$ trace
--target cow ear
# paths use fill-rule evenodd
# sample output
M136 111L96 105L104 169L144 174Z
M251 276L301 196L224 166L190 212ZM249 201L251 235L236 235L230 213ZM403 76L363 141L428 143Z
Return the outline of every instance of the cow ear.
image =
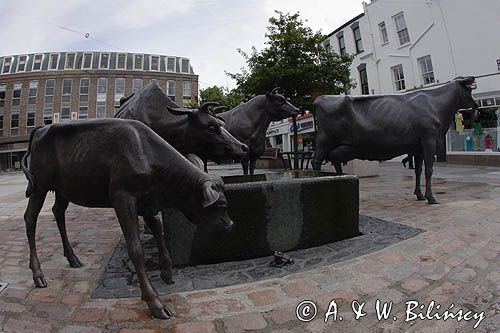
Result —
M190 154L186 155L186 157L189 161L201 170L203 171L204 169L204 163L201 158L194 154Z
M188 115L188 116L193 114L193 110L184 108L173 108L169 106L167 106L167 110L174 115Z
M219 200L220 196L219 192L215 190L212 186L213 185L212 181L205 181L204 183L203 181L202 192L203 198L202 202L203 208L206 208L212 205Z

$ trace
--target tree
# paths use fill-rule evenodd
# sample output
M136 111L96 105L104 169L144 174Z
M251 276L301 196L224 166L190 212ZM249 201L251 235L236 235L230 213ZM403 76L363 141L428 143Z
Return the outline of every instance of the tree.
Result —
M242 68L240 73L225 73L236 81L239 91L247 98L253 95L265 93L275 87L280 87L283 94L291 100L293 104L299 107L311 108L314 98L320 95L344 93L355 85L350 78L350 67L352 60L352 56L342 56L328 50L322 44L327 37L320 32L313 33L312 29L305 26L298 13L292 15L276 11L277 16L269 19L270 24L267 28L266 39L267 47L259 52L254 46L249 54L238 48L239 53L245 58L248 69Z
M225 87L212 86L214 87L209 87L205 89L200 90L200 99L202 104L209 101L213 102L217 102L224 106L226 106L231 109L239 105L243 100L243 96L237 89L230 90ZM219 111L222 112L223 110Z

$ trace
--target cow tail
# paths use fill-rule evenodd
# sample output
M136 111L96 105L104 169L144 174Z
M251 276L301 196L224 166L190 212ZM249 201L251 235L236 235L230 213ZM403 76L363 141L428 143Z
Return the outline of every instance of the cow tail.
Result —
M41 126L34 128L30 135L29 143L27 151L23 156L21 160L21 163L22 169L28 181L28 185L25 193L26 197L29 197L34 190L35 188L35 179L34 175L30 172L27 162L28 157L31 153L31 148L34 135L37 130L43 126Z

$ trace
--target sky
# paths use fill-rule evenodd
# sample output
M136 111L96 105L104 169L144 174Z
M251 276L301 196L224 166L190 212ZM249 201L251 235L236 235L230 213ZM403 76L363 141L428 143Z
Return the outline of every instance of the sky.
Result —
M57 0L30 0L16 1L0 0L0 21L2 25L0 32L0 55L8 55L52 51L115 51L138 52L185 57L189 58L195 74L199 75L200 89L215 85L233 88L236 84L224 72L237 73L246 65L244 59L236 50L250 51L253 45L259 50L265 47L266 35L269 17L276 16L275 9L288 14L299 12L300 16L313 31L321 30L324 34L328 34L344 23L362 12L362 0L247 0L243 1L217 0Z

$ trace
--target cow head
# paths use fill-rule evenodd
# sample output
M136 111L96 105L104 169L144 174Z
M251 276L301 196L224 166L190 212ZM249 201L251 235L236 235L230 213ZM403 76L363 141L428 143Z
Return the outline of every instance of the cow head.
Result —
M191 200L188 205L184 205L183 212L188 219L195 224L200 225L207 226L209 225L229 231L232 229L234 224L227 212L228 203L224 193L224 185L222 179L219 177L210 177L199 184L199 193L190 196Z
M217 117L213 114L212 109L219 104L212 102L206 102L198 109L174 108L167 106L167 108L172 114L179 115L188 115L187 126L184 133L187 145L186 149L191 153L216 161L226 158L240 159L246 155L248 151L248 147L235 138L223 127L224 123L222 119Z
M291 117L296 117L299 113L299 109L287 101L287 99L282 95L277 93L278 87L266 93L266 108L272 121L277 121Z
M459 77L454 80L459 86L460 96L461 104L462 102L461 108L467 109L472 108L470 109L476 110L480 106L478 102L472 97L472 90L476 88L475 77L471 76L467 77Z

